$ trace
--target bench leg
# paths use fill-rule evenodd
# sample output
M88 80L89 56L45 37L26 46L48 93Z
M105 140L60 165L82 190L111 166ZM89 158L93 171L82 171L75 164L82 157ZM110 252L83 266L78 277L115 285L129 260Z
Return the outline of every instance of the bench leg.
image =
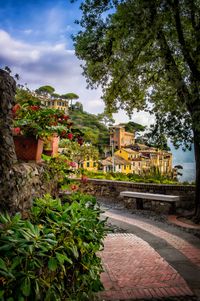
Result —
M176 211L176 204L174 203L172 203L169 209L169 214L174 214Z
M143 208L143 200L139 198L136 198L136 208L142 210Z

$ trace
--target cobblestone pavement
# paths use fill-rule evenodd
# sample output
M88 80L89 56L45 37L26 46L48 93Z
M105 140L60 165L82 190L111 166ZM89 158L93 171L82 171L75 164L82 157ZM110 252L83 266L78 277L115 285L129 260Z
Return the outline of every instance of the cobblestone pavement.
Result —
M121 210L115 210L110 208L102 215L109 218L108 222L112 224L117 230L118 227L120 233L107 234L104 244L104 249L100 255L102 259L104 267L104 271L101 275L105 290L99 294L101 300L163 300L200 300L200 240L191 233L188 233L172 226L163 221L153 220Z

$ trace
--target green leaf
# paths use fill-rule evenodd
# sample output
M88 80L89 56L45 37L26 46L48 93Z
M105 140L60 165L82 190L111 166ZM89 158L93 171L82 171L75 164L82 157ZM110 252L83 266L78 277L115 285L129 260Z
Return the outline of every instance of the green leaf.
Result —
M48 261L48 268L53 271L55 271L57 268L57 263L58 263L56 259L56 258L53 257L49 259L51 260Z
M10 250L12 247L12 245L5 244L7 245L4 245L0 247L0 251L4 251L2 250L6 251Z
M61 254L57 252L56 253L56 257L61 264L62 264L66 261L71 264L73 263L71 259L66 256L65 254Z
M18 266L21 262L21 258L19 257L15 257L13 260L13 262L11 266L11 270L16 268L16 266Z
M0 269L7 271L8 270L6 264L3 260L4 259L0 258Z
M31 285L30 278L25 278L25 279L22 284L21 287L21 289L24 295L27 297L30 295L31 287Z
M0 298L2 298L4 294L5 291L4 290L0 290Z

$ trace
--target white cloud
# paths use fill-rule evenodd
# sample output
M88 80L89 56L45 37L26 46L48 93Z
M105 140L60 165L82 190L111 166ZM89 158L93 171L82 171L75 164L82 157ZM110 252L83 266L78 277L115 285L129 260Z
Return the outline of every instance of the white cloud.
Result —
M12 74L18 73L20 76L22 84L27 83L30 89L35 89L42 85L52 85L58 93L64 93L73 92L79 95L79 99L83 104L85 110L94 113L99 113L103 111L104 107L101 97L101 90L87 90L85 78L81 75L82 71L80 66L80 62L76 57L73 50L66 49L66 44L62 43L59 43L52 45L45 43L32 44L14 39L4 30L0 30L0 45L1 49L0 58L1 67L8 65L14 73Z
M114 114L113 115L114 118L116 122L116 124L130 121L134 121L136 123L144 125L144 126L148 126L154 122L154 117L146 112L142 111L140 112L136 112L138 111L134 110L132 115L129 119L129 116L124 111L120 110L118 113Z
M31 29L26 29L21 32L27 35L29 35L33 33L33 30Z
M87 84L85 79L82 75L82 70L80 66L80 62L76 57L73 50L68 50L66 44L60 42L52 45L48 43L37 43L33 44L17 40L13 38L4 30L0 30L0 46L1 50L0 57L0 67L9 66L13 72L13 74L17 73L20 75L22 84L27 83L30 89L35 89L43 85L50 85L54 87L57 93L66 93L73 92L79 95L79 101L83 104L84 110L95 114L103 112L104 106L101 96L101 89L91 90L86 89ZM149 116L142 112L138 113L134 113L131 120L146 125L150 122ZM126 113L121 111L113 117L116 118L116 123L130 121Z

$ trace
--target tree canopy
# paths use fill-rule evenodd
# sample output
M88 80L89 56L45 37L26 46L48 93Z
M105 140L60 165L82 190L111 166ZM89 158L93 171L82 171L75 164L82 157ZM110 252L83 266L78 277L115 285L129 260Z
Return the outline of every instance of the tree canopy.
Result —
M164 132L177 146L182 143L189 148L193 139L196 161L196 186L200 187L200 56L200 0L107 0L101 1L91 0L81 2L82 18L80 22L82 29L74 38L77 56L84 61L83 69L89 86L96 87L100 85L103 90L105 103L108 110L114 112L121 108L131 114L133 109L146 110L159 116L159 120L162 124ZM196 204L200 204L200 189L196 188ZM200 215L200 205L198 210Z
M51 86L47 85L46 86L42 86L37 89L36 91L38 94L42 94L46 95L51 94L49 95L54 94L52 93L56 90Z

